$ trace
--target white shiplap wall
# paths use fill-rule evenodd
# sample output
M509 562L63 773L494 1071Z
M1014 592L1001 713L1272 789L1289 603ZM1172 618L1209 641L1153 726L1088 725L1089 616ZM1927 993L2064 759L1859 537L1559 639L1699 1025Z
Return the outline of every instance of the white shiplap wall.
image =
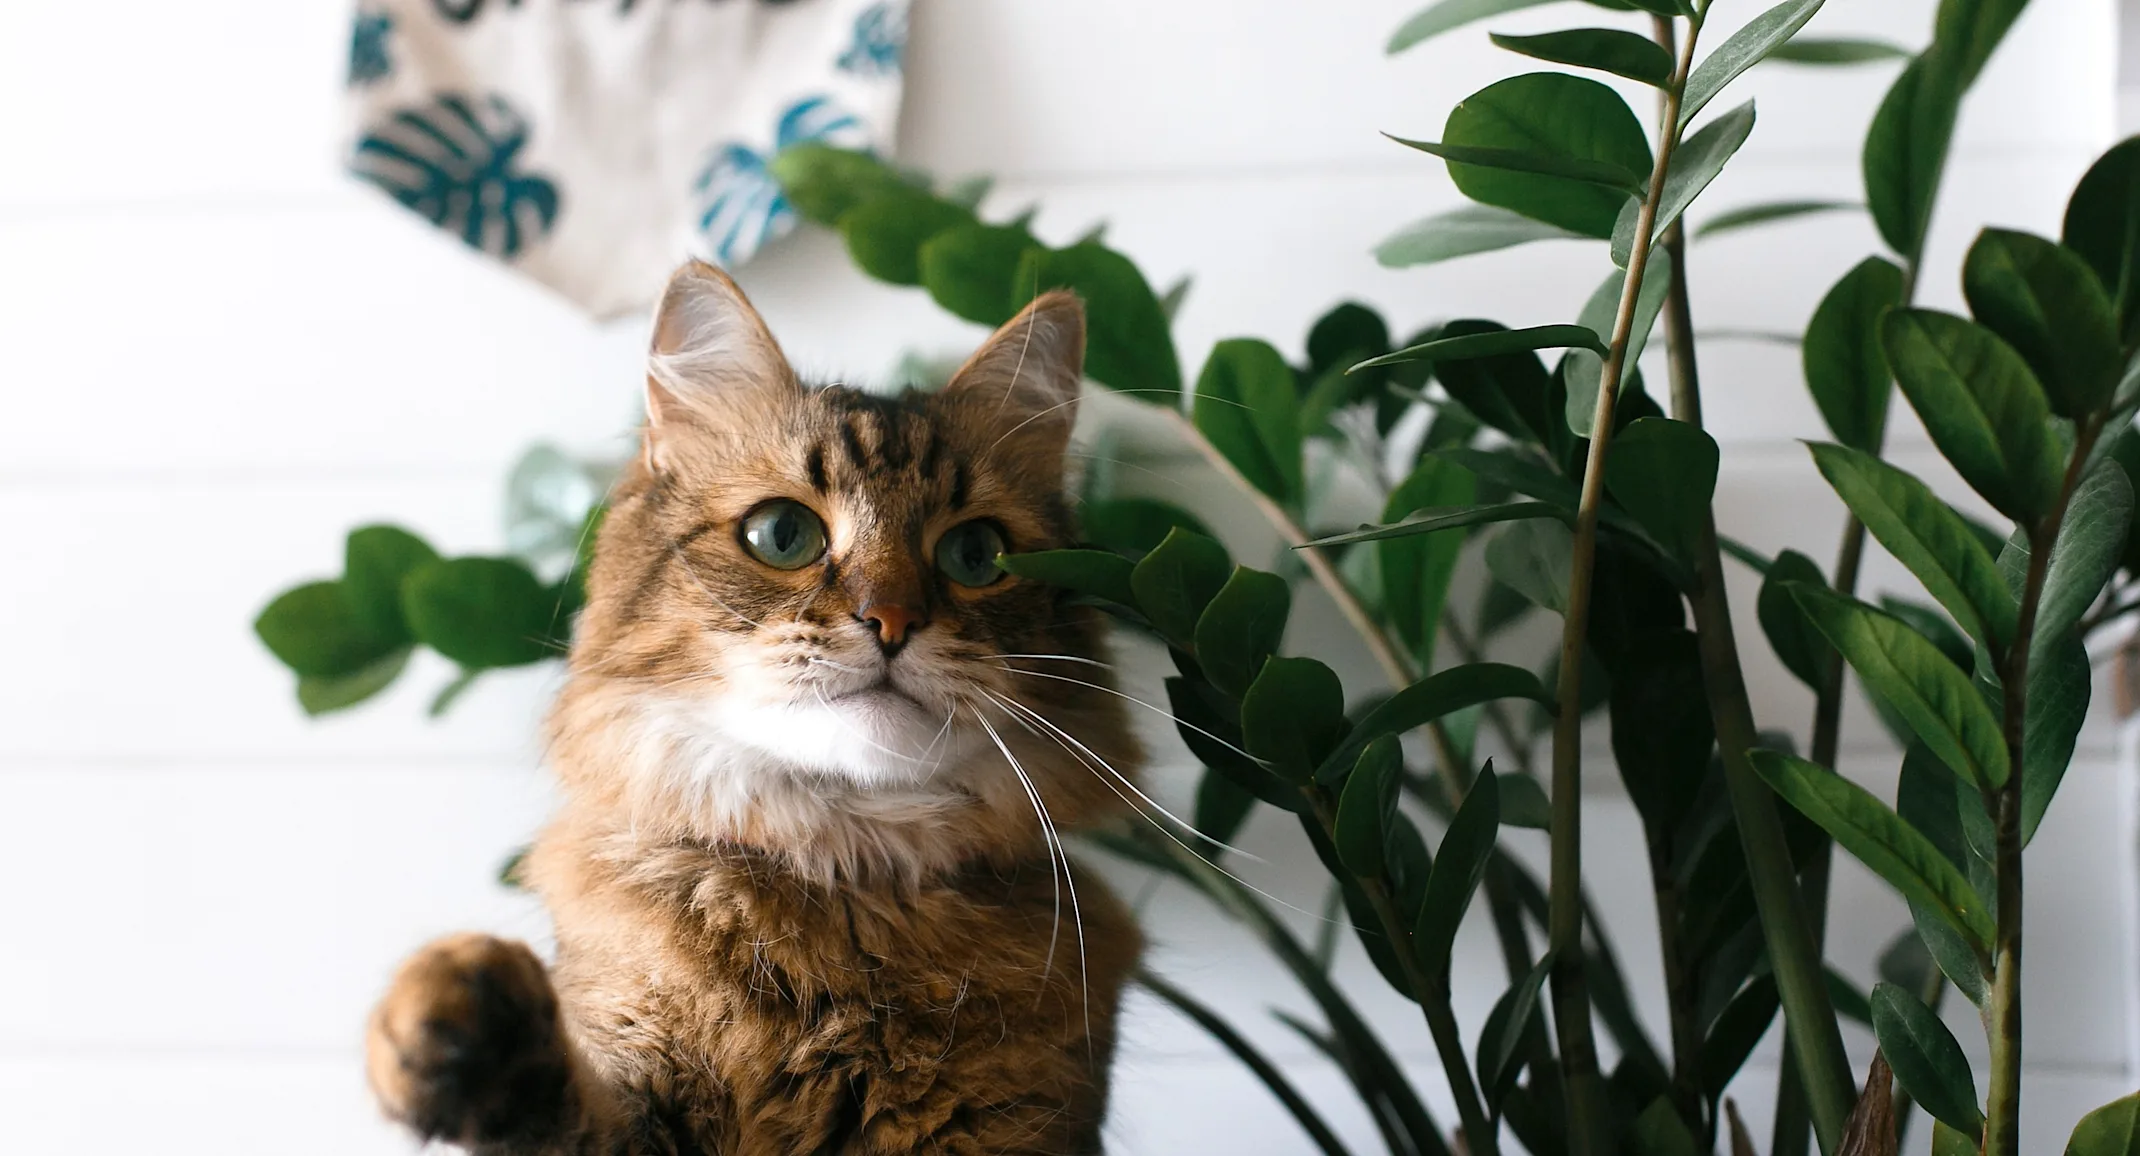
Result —
M329 0L10 2L0 40L0 518L13 543L0 570L0 635L12 643L0 703L0 1152L394 1153L410 1145L373 1121L357 1069L358 1024L394 960L429 934L467 926L540 937L541 912L490 884L495 862L538 823L548 801L532 735L551 672L488 677L443 724L422 720L421 700L447 673L423 663L391 697L350 717L308 724L246 626L266 595L297 578L335 569L341 531L366 519L398 519L458 551L495 548L503 468L533 439L615 452L633 410L640 325L592 326L553 296L469 254L336 174L346 4ZM1564 321L1606 270L1595 246L1555 245L1417 271L1380 270L1366 250L1399 224L1456 203L1439 167L1375 134L1434 135L1449 105L1518 62L1488 53L1477 28L1389 62L1378 46L1416 0L1032 4L918 0L902 155L939 173L996 172L998 211L1040 200L1042 231L1064 239L1100 218L1157 283L1197 276L1177 330L1191 370L1216 337L1256 333L1294 348L1312 317L1343 296L1374 302L1400 327L1458 314ZM2100 718L2031 857L2029 1151L2055 1151L2078 1113L2135 1084L2133 776ZM1955 261L1980 222L2054 231L2065 190L2112 134L2115 19L2111 0L2037 0L1970 100L1930 255L1926 299L1955 305ZM1788 350L1715 342L1704 352L1713 427L1726 446L1723 521L1755 546L1830 554L1841 516L1791 440L1820 431ZM1121 1063L1114 1145L1124 1153L1303 1151L1306 1143L1244 1073L1184 1025L1140 1003ZM744 277L788 347L817 368L878 372L908 348L957 351L979 336L919 296L865 283L826 236L805 233L764 256ZM1742 86L1763 110L1753 141L1707 202L1857 194L1856 142L1892 68L1846 72L1758 69ZM1702 245L1693 269L1701 327L1797 330L1826 285L1877 243L1865 221L1834 217ZM1298 1072L1350 1135L1370 1134L1333 1074L1261 1014L1301 1002L1220 918L1164 890L1148 906L1158 965L1224 1007ZM1600 896L1645 1005L1661 1004L1635 821L1599 764L1588 848ZM1861 980L1904 912L1874 880L1844 866L1831 927L1834 959ZM1815 28L1921 43L1933 0L1835 0ZM1251 832L1257 882L1305 907L1319 899L1285 825L1267 816ZM1441 1096L1424 1034L1355 957L1343 963L1397 1049ZM1811 703L1764 655L1749 614L1742 621L1763 722L1803 728ZM1503 982L1483 927L1458 950L1465 1023L1473 1030ZM1847 770L1889 790L1894 757L1860 709L1850 718ZM1294 641L1359 666L1333 614L1311 601ZM1192 478L1186 496L1257 549L1246 512ZM1773 1038L1737 1091L1759 1126L1776 1064ZM1548 8L1494 22L1513 31L1612 19L1596 10ZM1958 488L1907 421L1895 456ZM1906 576L1881 557L1871 580L1906 589ZM1732 25L1760 5L1723 0L1717 20Z

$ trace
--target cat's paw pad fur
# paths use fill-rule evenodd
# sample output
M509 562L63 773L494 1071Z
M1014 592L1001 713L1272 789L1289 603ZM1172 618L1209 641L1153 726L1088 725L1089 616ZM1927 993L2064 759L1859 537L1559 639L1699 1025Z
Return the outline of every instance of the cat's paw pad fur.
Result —
M555 1110L570 1080L569 1063L559 1028L557 999L539 960L525 945L479 934L460 934L430 944L405 962L371 1019L367 1039L367 1074L386 1114L426 1137L465 1144L508 1136L532 1118Z

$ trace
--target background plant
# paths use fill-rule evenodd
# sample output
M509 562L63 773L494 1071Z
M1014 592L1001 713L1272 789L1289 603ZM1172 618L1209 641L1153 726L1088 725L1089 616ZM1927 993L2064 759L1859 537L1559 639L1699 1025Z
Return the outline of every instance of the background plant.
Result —
M2111 151L2076 189L2059 241L1994 230L1980 235L1961 271L1972 319L1913 309L1929 222L1962 99L2022 6L2013 0L1945 0L1925 51L1799 36L1820 0L1786 0L1712 46L1701 0L1600 0L1648 25L1493 38L1517 55L1640 82L1658 94L1651 130L1614 89L1575 73L1542 70L1496 82L1452 111L1440 141L1399 142L1441 158L1473 205L1408 226L1378 250L1387 264L1417 264L1549 238L1592 238L1611 270L1574 323L1514 329L1472 318L1432 325L1399 344L1372 310L1341 305L1310 330L1303 365L1254 337L1222 341L1187 383L1167 324L1172 301L1096 234L1057 249L1019 219L984 219L985 182L941 188L864 155L806 146L777 157L773 169L801 213L840 232L857 266L984 326L1002 323L1039 290L1067 286L1088 302L1090 378L1141 402L1248 500L1292 550L1270 571L1240 565L1189 513L1088 478L1087 548L1006 559L1016 572L1069 587L1165 645L1175 666L1166 694L1185 746L1205 765L1190 830L1159 815L1105 845L1189 885L1246 925L1304 986L1324 1022L1287 1021L1346 1073L1392 1153L1498 1152L1504 1129L1532 1153L1752 1151L1722 1092L1781 1010L1790 1042L1771 1152L1888 1152L1913 1100L1932 1114L1938 1151L2017 1151L2023 849L2070 758L2090 689L2083 637L2140 606L2131 589L2132 354L2140 333L2140 142ZM1863 202L1888 249L1846 273L1805 325L1806 382L1833 437L1812 459L1854 515L1831 570L1792 550L1770 559L1718 536L1711 507L1720 451L1704 432L1684 215L1755 128L1752 103L1703 116L1736 76L1766 57L1844 64L1900 54L1910 58L1868 129ZM577 607L576 558L600 485L567 462L532 459L516 493L584 483L586 503L553 502L546 559L447 559L390 527L354 533L343 578L290 591L262 614L260 635L297 673L308 710L350 705L392 681L413 645L431 645L471 673L554 654ZM1329 875L1334 903L1388 983L1418 1004L1457 1103L1459 1130L1437 1121L1330 972L1331 942L1304 943L1228 870L1222 848L1258 804L1293 813ZM1581 888L1580 719L1604 712L1615 764L1643 822L1668 998L1661 1045L1639 1018ZM1868 997L1826 970L1819 951L1831 839L1896 887L1914 915ZM1726 554L1763 573L1758 619L1779 659L1818 695L1805 759L1754 724L1722 577ZM1833 772L1847 666L1908 750L1893 808ZM1467 1056L1448 987L1449 949L1458 921L1483 893L1510 979ZM1389 684L1348 690L1320 660L1278 652L1294 589L1305 580L1332 598ZM1896 381L1942 454L2012 529L1978 526L1879 456ZM1325 1152L1344 1150L1314 1105L1223 1019L1156 975L1147 985L1244 1058ZM1934 1011L1948 983L1982 1008L1991 1051L1986 1096ZM1917 576L1931 602L1854 598L1867 532ZM1394 49L1539 0L1445 0L1405 23ZM2131 1153L2140 1101L2124 1099L2082 1122L2071 1153ZM1539 607L1561 616L1561 646L1541 664L1506 663L1510 623ZM1710 218L1703 234L1856 205L1806 201L1738 207ZM1867 1020L1882 1048L1863 1093L1843 1057L1837 1015ZM1549 829L1553 861L1543 882L1499 846L1507 826ZM1336 476L1375 495L1380 519L1339 533ZM1452 576L1471 549L1493 577L1472 606L1451 606ZM1665 405L1653 400L1636 366L1653 334L1666 356ZM1601 1072L1593 1023L1614 1037L1619 1063ZM1482 726L1504 765L1480 760Z

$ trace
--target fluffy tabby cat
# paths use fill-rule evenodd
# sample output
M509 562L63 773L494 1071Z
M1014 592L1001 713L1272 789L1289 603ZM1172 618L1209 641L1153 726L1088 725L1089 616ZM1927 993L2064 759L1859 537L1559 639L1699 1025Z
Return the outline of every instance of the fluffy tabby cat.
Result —
M422 1135L491 1156L1093 1153L1098 1150L1119 991L1140 950L1131 916L1097 879L1073 868L1053 834L1119 816L1139 754L1108 684L1096 617L1055 590L999 571L996 555L1072 544L1063 473L1084 345L1083 309L1072 295L1046 293L993 336L940 393L883 398L839 386L805 388L734 283L696 262L676 273L656 313L643 453L621 480L600 535L565 685L548 730L565 802L523 866L554 918L558 960L547 969L526 946L472 933L432 943L403 966L369 1025L368 1075L387 1113Z

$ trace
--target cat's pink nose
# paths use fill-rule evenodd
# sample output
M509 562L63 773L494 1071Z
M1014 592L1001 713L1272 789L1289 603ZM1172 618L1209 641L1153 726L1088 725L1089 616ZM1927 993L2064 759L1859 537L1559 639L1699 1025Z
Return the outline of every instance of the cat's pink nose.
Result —
M881 644L889 648L895 648L903 644L908 633L924 622L916 612L904 606L894 603L883 603L863 607L857 614L858 618L875 626Z

